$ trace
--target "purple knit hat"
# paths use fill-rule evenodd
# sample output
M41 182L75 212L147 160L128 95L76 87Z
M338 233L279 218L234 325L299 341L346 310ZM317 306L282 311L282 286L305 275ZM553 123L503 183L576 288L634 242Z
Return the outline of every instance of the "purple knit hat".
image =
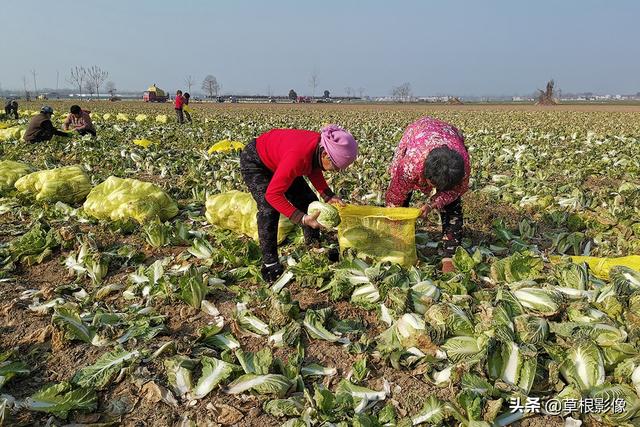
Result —
M324 127L321 131L320 145L327 154L334 165L340 170L344 169L354 162L358 154L358 145L356 139L348 132L335 124L331 124Z

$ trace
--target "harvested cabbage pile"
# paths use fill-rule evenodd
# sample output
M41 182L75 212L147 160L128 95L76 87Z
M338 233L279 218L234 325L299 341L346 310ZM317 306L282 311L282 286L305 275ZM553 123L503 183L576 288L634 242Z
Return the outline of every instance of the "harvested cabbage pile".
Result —
M31 172L30 168L25 164L18 162L7 160L3 161L0 161L0 195L1 195L12 190L16 181L21 177Z
M14 126L4 129L0 129L0 141L7 141L20 139L22 134L21 131L23 130L18 126Z
M163 190L154 184L133 179L126 179L110 176L107 180L96 186L89 194L84 204L84 209L87 214L100 220L125 221L132 219L142 224L157 218L164 222L178 214L177 203Z
M207 198L206 205L206 218L212 224L224 229L230 230L250 237L258 241L257 214L257 205L251 194L238 191L230 191L230 192L214 195ZM282 243L294 226L287 218L281 215L278 227L278 243Z
M340 223L340 215L337 209L333 206L327 203L317 201L311 203L308 208L308 214L311 215L315 214L317 212L321 212L317 219L318 223L319 223L324 227L330 229L337 227Z
M78 166L69 166L48 170L43 170L26 175L22 177L15 182L15 187L20 193L31 196L34 196L37 201L54 203L59 201L70 204L80 203L91 190L91 184L89 179L85 172Z

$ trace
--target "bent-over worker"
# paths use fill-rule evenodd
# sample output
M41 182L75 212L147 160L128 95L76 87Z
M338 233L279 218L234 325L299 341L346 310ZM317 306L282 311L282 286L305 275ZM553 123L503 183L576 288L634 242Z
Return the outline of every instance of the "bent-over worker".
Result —
M90 116L90 111L81 109L79 105L72 105L70 108L70 112L66 120L63 125L63 129L67 130L71 129L77 131L79 135L83 136L87 134L90 134L95 137L96 135L96 130Z
M431 117L423 117L407 127L397 148L390 169L391 181L386 194L386 205L391 206L409 206L413 191L418 190L429 197L435 187L436 191L428 203L421 208L423 218L432 210L438 210L441 218L443 250L445 256L442 261L442 272L453 271L452 255L460 244L463 231L463 217L461 197L469 188L470 165L469 155L464 143L464 136L455 126Z
M267 283L275 280L285 271L279 261L277 247L277 234L280 214L289 218L293 223L302 225L305 243L310 245L319 241L321 225L317 222L318 212L313 215L306 215L309 204L318 199L303 177L307 177L326 202L334 204L343 204L342 200L330 189L323 175L323 171L335 171L344 169L354 162L358 153L358 144L351 134L336 125L328 125L319 132L295 129L274 129L261 135L246 146L240 156L241 173L247 186L258 206L257 220L259 240L262 252L262 276Z
M40 113L32 117L27 128L24 138L25 142L31 143L49 141L55 135L66 137L70 137L71 135L65 132L59 130L54 127L51 121L51 118L54 112L52 108L48 106L43 106Z

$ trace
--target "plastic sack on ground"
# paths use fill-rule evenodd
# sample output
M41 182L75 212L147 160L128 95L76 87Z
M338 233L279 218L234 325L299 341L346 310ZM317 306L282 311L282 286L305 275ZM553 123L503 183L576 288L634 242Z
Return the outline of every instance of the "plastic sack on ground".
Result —
M154 184L133 179L124 179L111 176L103 182L92 189L83 206L86 213L95 218L103 220L124 221L132 219L141 224L157 218L164 222L178 214L178 207L174 200L158 186Z
M59 201L70 204L80 203L91 190L91 183L86 173L78 166L69 166L48 170L44 170L31 173L22 177L15 182L15 188L21 193L34 196L37 201L49 202L53 203Z
M155 144L155 142L147 139L135 139L134 141L133 139L133 144L140 146L144 148L148 148L151 145Z
M618 266L623 266L640 272L640 255L631 255L631 256L612 258L604 258L585 256L569 256L572 262L578 264L585 263L589 264L589 268L594 275L602 279L607 280L609 279L609 273L612 268ZM559 256L555 256L550 258L552 262L559 262L563 258Z
M339 209L341 221L338 227L338 238L341 251L351 248L362 254L380 261L387 261L406 266L414 264L417 260L415 240L415 223L421 211L415 208L392 208L348 205Z
M127 114L123 113L119 113L116 115L116 119L119 121L129 122L129 118Z
M149 117L145 114L138 114L137 116L136 114L135 121L138 122L142 122L147 120L148 118Z
M30 167L25 164L18 162L7 160L3 161L0 161L0 195L1 195L12 190L16 181L23 176L31 172Z
M193 111L189 105L188 104L184 104L186 105L183 105L183 111L184 111L191 114Z
M103 116L103 120L109 120L112 116L113 115L109 113L105 113Z
M245 145L241 142L237 141L231 141L226 139L217 142L209 148L208 153L210 155L216 152L229 152L235 150L240 150L244 149Z
M257 215L257 205L251 194L238 191L230 191L230 192L208 196L206 203L206 218L212 224L224 229L230 230L258 240ZM290 222L288 218L281 215L278 227L278 244L282 243L295 226Z
M166 124L168 120L168 116L163 114L159 115L157 115L155 119L156 122Z

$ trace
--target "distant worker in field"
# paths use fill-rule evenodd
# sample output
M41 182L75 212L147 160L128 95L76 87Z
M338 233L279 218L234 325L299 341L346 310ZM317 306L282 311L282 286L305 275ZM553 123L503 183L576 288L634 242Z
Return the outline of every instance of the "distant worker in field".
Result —
M12 115L15 120L19 119L18 109L18 105L17 101L13 100L8 100L10 101L7 101L4 107L5 114L6 118L11 118Z
M463 230L463 217L461 197L469 188L470 162L462 133L452 125L431 117L423 117L407 127L397 148L390 169L391 181L386 194L386 205L409 207L413 191L418 190L430 197L433 189L437 190L428 203L421 208L424 219L430 211L438 210L441 218L443 250L445 256L442 261L442 272L453 272L452 256L461 241Z
M305 244L312 245L320 240L320 225L317 220L319 211L312 215L306 215L309 204L318 199L303 177L308 177L325 202L342 205L344 203L329 187L323 175L323 171L336 171L344 169L354 162L358 154L358 144L350 133L335 125L328 125L319 132L294 129L274 129L261 135L247 144L240 156L240 165L242 176L258 207L257 220L259 240L262 253L262 264L261 272L263 279L268 282L274 282L284 271L278 257L277 242L278 225L280 214L286 216L294 223L302 226Z
M190 98L190 94L186 91L183 96L183 110L185 118L187 122L192 123L192 119L190 113L191 113L191 109L189 105Z
M177 90L174 102L174 107L176 114L178 123L183 125L184 121L184 116L183 112L184 102L184 98L181 90Z
M63 129L67 130L71 129L77 131L79 135L83 136L87 134L90 134L95 137L96 135L96 129L92 122L90 115L90 111L81 109L79 105L72 105L66 120L63 125Z
M53 114L53 109L48 106L43 106L40 113L32 117L27 128L24 138L25 142L32 143L48 141L55 135L66 137L70 137L71 135L65 132L59 130L54 127L51 121L51 118Z

